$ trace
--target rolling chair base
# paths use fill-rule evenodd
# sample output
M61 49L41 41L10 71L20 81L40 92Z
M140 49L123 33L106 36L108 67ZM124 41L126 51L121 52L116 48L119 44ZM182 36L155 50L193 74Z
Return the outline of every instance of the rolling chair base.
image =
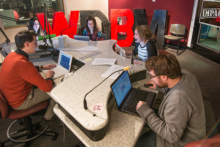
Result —
M20 124L19 120L16 120L13 122L12 123L7 130L7 134L8 140L4 141L5 142L0 142L0 147L4 147L4 144L7 142L11 141L17 143L25 143L25 146L27 146L27 143L37 138L42 135L44 135L51 136L51 140L55 141L57 137L57 133L56 133L49 131L48 130L48 126L44 127L43 131L38 129L43 127L38 123L32 125L32 122L30 116L27 117L23 118L25 127L17 131L10 133L11 128L18 122ZM26 136L27 136L27 138L22 140L18 140L16 139L20 138Z

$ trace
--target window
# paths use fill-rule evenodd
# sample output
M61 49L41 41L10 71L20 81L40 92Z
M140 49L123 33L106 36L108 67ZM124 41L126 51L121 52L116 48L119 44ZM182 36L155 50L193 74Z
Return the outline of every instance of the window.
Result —
M64 12L63 1L64 0L0 0L0 14L2 19L3 25L5 29L14 27L23 26L27 26L28 23L30 18L35 17L36 17L35 13L44 13L44 4L46 4L47 8L47 16L50 21L52 21L54 12L60 11Z
M197 40L198 45L202 46L208 49L210 49L216 52L219 52L220 42L220 1L210 0L203 0L203 2L200 15L200 29L198 37L198 42Z
M200 24L200 33L198 39L198 44L206 48L210 49L214 51L219 52L220 44L220 28L218 27L204 24Z

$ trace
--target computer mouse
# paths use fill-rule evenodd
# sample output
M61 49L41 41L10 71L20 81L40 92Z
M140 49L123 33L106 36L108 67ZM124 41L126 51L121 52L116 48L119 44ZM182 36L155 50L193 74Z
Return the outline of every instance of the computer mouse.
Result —
M154 85L152 84L144 84L145 89L146 88L148 88Z

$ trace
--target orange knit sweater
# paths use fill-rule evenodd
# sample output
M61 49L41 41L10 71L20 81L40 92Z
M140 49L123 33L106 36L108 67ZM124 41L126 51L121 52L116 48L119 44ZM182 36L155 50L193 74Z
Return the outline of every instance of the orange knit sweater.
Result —
M21 54L15 53L17 52L12 52L5 58L1 68L0 75L0 90L3 96L4 96L8 103L12 108L16 108L20 106L26 99L27 96L30 92L33 87L33 85L35 85L41 90L46 92L50 92L52 89L53 85L53 81L51 80L45 80L39 73L37 69L33 64L33 63L29 61L27 57Z

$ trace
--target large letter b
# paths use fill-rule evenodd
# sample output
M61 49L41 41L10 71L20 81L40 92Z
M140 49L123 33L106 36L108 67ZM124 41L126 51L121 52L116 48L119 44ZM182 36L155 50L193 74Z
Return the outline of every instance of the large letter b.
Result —
M132 29L134 21L134 18L131 10L129 9L111 9L111 39L113 39L118 40L118 42L117 44L122 47L128 47L132 44L133 38L133 33ZM117 18L117 17L121 17L119 16L125 16L127 17L127 21L125 25L118 25ZM118 32L126 32L127 36L125 40L119 40L118 39Z

